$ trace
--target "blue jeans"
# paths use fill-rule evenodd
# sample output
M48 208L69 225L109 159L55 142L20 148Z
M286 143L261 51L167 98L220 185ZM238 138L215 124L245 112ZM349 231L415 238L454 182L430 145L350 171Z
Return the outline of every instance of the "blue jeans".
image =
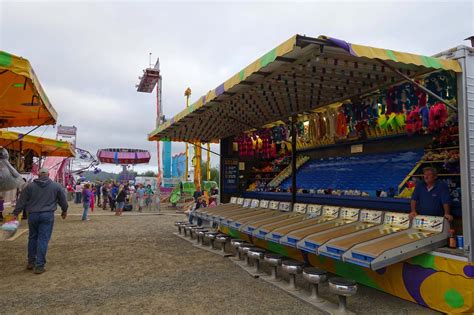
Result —
M82 202L82 193L80 192L75 192L75 203L78 204Z
M82 219L84 222L87 218L88 212L90 206L90 202L84 202L83 205L83 210Z
M194 211L192 211L189 215L189 223L192 224L193 224L194 219L195 215L194 217ZM203 223L201 218L197 217L197 225L199 226L203 225L201 224Z
M46 212L35 212L29 213L28 220L29 229L28 250L28 263L34 263L38 267L43 267L46 262L46 255L49 241L51 237L52 232L54 223L54 211L48 211Z

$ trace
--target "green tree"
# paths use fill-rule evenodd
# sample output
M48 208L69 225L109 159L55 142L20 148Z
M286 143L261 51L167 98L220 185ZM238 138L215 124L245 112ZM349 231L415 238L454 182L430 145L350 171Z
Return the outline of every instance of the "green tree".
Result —
M212 167L212 165L210 170L211 172L211 181L215 181L218 185L219 183L219 169L216 167ZM201 162L201 177L202 181L206 181L207 167L205 162Z
M157 173L156 173L153 171L149 170L145 172L139 175L139 176L150 177L157 177Z

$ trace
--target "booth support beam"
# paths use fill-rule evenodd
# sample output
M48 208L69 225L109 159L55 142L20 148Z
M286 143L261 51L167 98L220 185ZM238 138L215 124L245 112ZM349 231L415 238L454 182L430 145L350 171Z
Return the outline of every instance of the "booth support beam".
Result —
M474 158L471 150L474 137L474 131L468 127L474 123L474 115L471 114L474 112L474 83L474 65L468 57L469 53L464 49L457 51L457 59L461 64L463 72L457 74L457 98L459 106L459 140L461 176L461 188L462 214L464 245L464 249L469 262L474 261L474 253L473 249L474 241L474 215L472 211L474 203L472 186L474 182L473 166Z
M296 123L297 117L295 114L291 119L291 204L292 210L296 200L296 158L297 154L296 141Z

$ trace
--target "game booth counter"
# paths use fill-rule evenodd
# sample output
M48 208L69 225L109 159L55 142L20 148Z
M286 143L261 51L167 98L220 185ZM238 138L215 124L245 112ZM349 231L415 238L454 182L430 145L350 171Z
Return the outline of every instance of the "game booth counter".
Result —
M326 36L315 38L297 35L267 53L152 132L148 139L207 143L220 141L221 200L229 203L198 211L199 218L218 224L220 231L233 237L243 239L267 250L287 256L407 300L447 313L474 313L473 216L473 191L474 135L468 127L474 123L474 49L460 46L431 57L353 44ZM455 218L451 225L443 216L421 215L409 220L410 199L417 182L423 179L423 169L428 166L434 168L449 188L451 211Z

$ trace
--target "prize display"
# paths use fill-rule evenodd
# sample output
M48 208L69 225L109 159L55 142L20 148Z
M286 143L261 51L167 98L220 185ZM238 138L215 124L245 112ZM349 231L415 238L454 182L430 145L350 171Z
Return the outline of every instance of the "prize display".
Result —
M460 196L459 169L458 127L456 114L438 100L410 82L406 82L356 98L318 108L311 112L300 114L296 124L297 150L308 152L322 148L342 146L363 141L379 140L390 137L406 137L407 143L415 135L432 135L432 141L428 144L424 153L408 154L401 152L389 156L369 155L361 160L374 162L365 168L357 167L357 162L350 159L344 164L327 161L318 164L306 152L297 155L297 171L310 162L298 176L297 183L299 193L320 194L342 196L361 196L410 198L417 181L421 179L423 165L428 163L437 169L442 179L448 182L454 201L459 200ZM234 138L233 149L242 160L252 161L251 173L255 175L248 182L246 190L260 192L289 192L289 187L291 146L290 125L279 121L261 129L248 132ZM418 78L417 82L442 98L455 104L455 80L453 72L439 71L423 78ZM312 171L316 173L307 176L320 178L319 181L305 181L305 174ZM390 171L394 166L398 169L394 174ZM324 180L326 170L330 178ZM318 170L319 164L328 165ZM413 176L405 178L411 172Z

